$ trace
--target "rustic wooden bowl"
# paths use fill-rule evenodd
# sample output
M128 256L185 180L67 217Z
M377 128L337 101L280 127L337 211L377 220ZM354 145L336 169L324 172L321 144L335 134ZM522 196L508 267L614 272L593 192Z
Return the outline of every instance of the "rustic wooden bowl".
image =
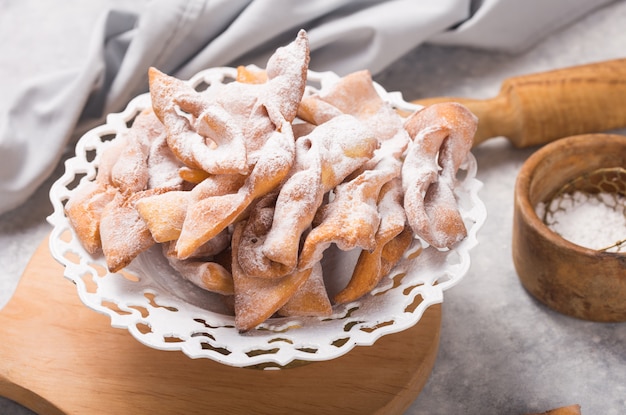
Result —
M549 228L538 216L535 209L538 204L546 201L567 182L586 173L602 168L613 167L626 167L626 136L607 134L586 134L561 139L542 147L525 162L519 173L515 187L513 235L512 247L514 264L522 285L537 299L558 312L586 320L608 322L626 321L626 254L617 252L603 252L579 246L563 238Z

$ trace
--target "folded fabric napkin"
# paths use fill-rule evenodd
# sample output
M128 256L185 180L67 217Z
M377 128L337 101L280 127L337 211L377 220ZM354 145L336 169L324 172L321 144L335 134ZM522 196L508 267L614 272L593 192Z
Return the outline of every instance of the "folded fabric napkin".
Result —
M311 70L333 70L342 75L359 69L369 69L374 75L417 46L426 42L516 52L529 48L547 34L614 0L359 0L306 0L152 0L140 14L111 10L103 15L95 28L88 56L83 67L33 80L23 87L6 113L0 115L0 214L21 205L54 170L71 139L103 121L107 113L121 111L132 97L147 90L147 72L150 65L184 80L207 67L253 64L263 66L271 52L294 38L300 28L308 30L311 50Z

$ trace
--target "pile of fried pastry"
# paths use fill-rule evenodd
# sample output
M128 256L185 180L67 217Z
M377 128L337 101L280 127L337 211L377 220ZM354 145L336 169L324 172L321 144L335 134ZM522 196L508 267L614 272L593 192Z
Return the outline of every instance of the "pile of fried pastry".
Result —
M142 252L159 243L173 270L202 289L221 294L233 308L236 329L243 332L253 329L272 316L329 316L334 304L351 302L369 293L396 264L416 237L438 249L450 248L467 236L454 194L457 172L470 150L477 123L476 116L459 104L445 103L429 106L404 118L378 95L368 70L346 75L322 91L306 89L309 54L307 33L301 30L293 42L276 50L264 68L238 67L236 81L217 83L199 92L191 84L151 68L149 74L151 106L137 115L131 126L103 145L95 179L80 181L65 205L66 216L83 246L91 255L102 251L110 272L118 272ZM341 250L362 250L348 284L329 299L322 263L324 252L333 244Z

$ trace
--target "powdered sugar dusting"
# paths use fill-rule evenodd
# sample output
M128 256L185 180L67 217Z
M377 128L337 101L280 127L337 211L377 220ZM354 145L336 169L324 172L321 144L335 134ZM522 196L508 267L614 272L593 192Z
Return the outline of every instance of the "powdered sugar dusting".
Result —
M453 286L463 277L469 265L468 251L476 244L476 234L485 220L485 209L476 196L481 184L474 179L474 168L460 178L459 204L470 230L469 237L454 247L453 252L460 260L447 262L447 253L425 248L419 250L422 254L410 256L411 267L400 266L391 275L396 276L398 271L407 271L401 278L386 278L375 292L349 304L335 306L329 317L294 317L272 318L246 335L239 335L231 313L232 302L226 305L221 296L197 289L174 273L159 249L152 249L140 255L128 270L128 274L136 275L137 279L122 278L116 273L102 273L102 268L92 269L92 264L103 265L103 257L86 255L77 238L67 241L69 225L63 210L63 203L72 192L68 189L77 174L99 168L106 172L106 163L99 165L104 142L103 132L110 134L113 129L120 139L126 123L149 102L149 96L141 96L131 102L124 113L110 115L105 130L94 130L80 140L74 157L62 178L53 185L51 197L56 212L48 219L54 226L51 238L51 252L56 259L66 266L65 276L75 282L81 299L89 307L110 316L114 327L127 328L135 338L151 347L164 350L179 350L192 357L209 358L233 366L247 366L266 363L281 366L295 360L328 360L343 355L357 345L370 345L381 336L403 330L418 322L426 308L441 301L443 291ZM330 282L339 276L344 283L350 274L358 255L350 256L351 252L341 252L341 258L350 257L344 263L330 264L326 289L331 294L339 289ZM189 84L196 85L199 81L209 84L224 77L233 77L234 68L213 68L194 76ZM386 93L380 94L399 108L412 108L396 93ZM85 274L98 274L96 292L85 292ZM309 73L312 81L324 85L328 74ZM95 160L84 156L95 141L98 155ZM417 308L408 313L405 307L417 296L421 299ZM115 302L126 314L106 307L104 299ZM79 253L80 266L66 257L65 252ZM138 332L138 323L150 325L150 333ZM152 299L145 296L146 292L157 294L157 308ZM338 335L346 339L345 345L337 346ZM272 353L249 353L271 349ZM103 174L100 179L108 182L108 174ZM475 161L470 156L468 163L474 166ZM181 339L170 343L171 338ZM135 312L140 308L146 312ZM448 277L441 281L441 275ZM380 325L381 321L391 323Z
M151 68L150 85L153 112L143 112L128 132L120 160L112 168L112 184L120 190L115 204L108 205L103 222L115 229L104 231L103 250L108 260L117 250L122 256L110 270L126 264L149 245L152 224L165 223L159 242L173 241L175 260L170 264L195 285L217 286L231 275L209 257L199 261L190 261L198 248L224 232L240 231L227 256L235 284L235 327L245 331L261 323L288 300L322 259L323 252L332 245L348 252L358 247L371 252L384 245L382 232L390 238L404 230L410 235L406 220L420 237L432 236L446 248L466 236L465 229L456 229L456 201L452 192L456 170L468 149L468 128L473 124L457 117L460 112L448 105L421 112L408 130L393 106L381 98L367 70L341 78L330 90L302 99L308 66L308 44L303 30L294 42L277 50L268 63L264 81L246 84L244 77L197 92L192 82L182 81ZM152 208L135 211L134 201L145 197L144 192L169 186L182 192L153 203ZM208 189L226 177L239 177L240 185L220 195L207 196ZM303 107L301 122L309 123L308 134L299 131L297 142L292 127L299 105ZM411 219L423 213L431 228L416 227ZM405 189L413 190L407 204L401 205ZM175 208L177 196L185 199L180 209ZM403 164L412 166L411 175L402 171ZM182 168L198 175L176 174ZM379 278L359 295L366 295ZM129 228L134 238L123 239ZM315 296L324 288L317 286ZM159 219L149 220L148 213Z

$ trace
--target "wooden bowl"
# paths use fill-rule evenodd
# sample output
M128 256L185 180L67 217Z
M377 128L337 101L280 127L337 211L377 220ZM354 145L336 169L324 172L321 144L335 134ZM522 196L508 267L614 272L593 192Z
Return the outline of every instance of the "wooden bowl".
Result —
M610 134L587 134L560 139L543 147L533 154L522 166L515 185L513 236L512 247L514 264L522 285L541 302L561 313L586 320L608 322L626 321L626 253L598 251L577 245L563 238L549 228L536 213L536 205L550 199L556 191L568 182L584 174L601 168L614 167L626 167L626 136Z

